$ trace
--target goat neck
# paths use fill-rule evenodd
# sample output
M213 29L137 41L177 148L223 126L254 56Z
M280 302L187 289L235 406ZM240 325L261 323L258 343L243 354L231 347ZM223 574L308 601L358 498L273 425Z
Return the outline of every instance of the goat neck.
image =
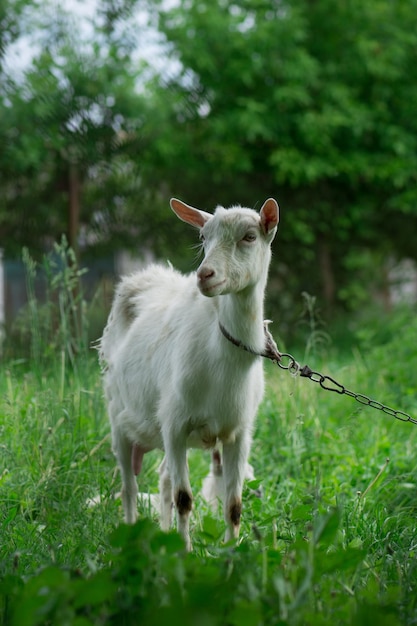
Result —
M263 318L263 308L264 286L257 284L256 286L247 288L241 292L222 295L217 297L218 303L219 321L232 337L241 342L256 352L263 352L265 345L265 340Z

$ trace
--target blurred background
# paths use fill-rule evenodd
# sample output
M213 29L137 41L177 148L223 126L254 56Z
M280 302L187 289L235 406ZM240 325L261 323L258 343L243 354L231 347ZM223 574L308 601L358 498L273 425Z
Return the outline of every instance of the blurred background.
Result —
M98 338L106 318L116 277L154 259L168 260L185 272L196 268L195 233L177 220L168 207L171 195L210 212L219 204L259 208L270 195L280 203L281 221L274 245L267 304L267 315L275 320L273 331L287 343L299 340L305 319L308 333L321 327L343 344L360 327L369 331L399 307L414 314L417 298L417 0L60 0L1 0L0 13L0 321L11 335L28 302L28 261L38 268L31 290L44 291L45 257L58 268L64 240L75 253L69 264L87 270L78 272L90 310L90 338Z

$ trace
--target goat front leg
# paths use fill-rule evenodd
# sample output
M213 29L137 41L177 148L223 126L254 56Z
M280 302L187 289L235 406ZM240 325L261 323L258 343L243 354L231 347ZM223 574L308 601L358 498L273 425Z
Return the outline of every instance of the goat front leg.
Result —
M225 540L237 539L239 535L242 507L242 492L245 473L250 447L250 441L247 435L242 434L237 436L233 443L228 443L223 445L223 465L224 487L224 515L227 526Z
M187 436L184 429L176 429L174 425L176 420L170 419L170 427L163 431L164 444L166 460L166 466L170 481L171 489L176 510L177 529L184 539L187 551L191 551L191 543L189 529L189 519L192 506L192 493L189 480L186 447L186 442Z

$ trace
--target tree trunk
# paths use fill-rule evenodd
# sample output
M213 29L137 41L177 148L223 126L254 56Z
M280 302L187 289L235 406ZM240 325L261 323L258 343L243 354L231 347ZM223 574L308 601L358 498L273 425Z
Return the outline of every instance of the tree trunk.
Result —
M381 286L381 298L384 310L387 313L391 312L392 308L392 301L390 285L389 267L387 262L381 264L381 279L382 277Z
M78 167L76 163L69 163L68 182L68 206L69 210L68 217L68 243L73 250L77 259L78 259L78 239L80 216L80 183Z
M73 251L75 256L74 265L77 270L79 266L79 253L78 240L80 217L80 181L79 172L77 164L70 162L68 173L68 244ZM72 289L72 305L69 313L70 317L71 330L73 341L66 346L71 360L72 360L79 347L79 343L82 333L82 310L80 305L81 291L81 286L78 278L74 283Z
M321 278L322 282L323 296L327 311L329 312L334 308L336 292L334 273L330 249L327 241L324 238L319 241L318 254L318 258Z

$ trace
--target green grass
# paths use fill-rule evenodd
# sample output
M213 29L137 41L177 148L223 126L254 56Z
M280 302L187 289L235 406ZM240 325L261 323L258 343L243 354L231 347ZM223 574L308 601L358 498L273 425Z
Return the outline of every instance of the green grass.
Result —
M37 304L33 283L38 268L27 256L29 307L20 319L16 343L6 345L6 358L0 366L0 626L124 626L177 624L199 626L352 625L410 625L417 624L417 426L402 422L344 396L322 390L319 385L267 364L267 392L258 416L251 458L264 495L260 500L246 486L240 544L225 546L222 514L212 515L198 493L209 466L209 454L193 450L188 458L195 501L192 522L193 553L187 555L177 533L160 533L155 516L146 504L139 505L140 521L130 528L122 524L121 504L113 495L120 489L120 478L112 452L97 360L88 350L88 311L77 284L81 275L64 241L51 261L44 261L44 272L49 281L49 297L45 306ZM338 380L348 388L417 416L417 324L412 310L400 311L390 318L363 318L358 336L360 348L341 353L323 342L326 338L315 318L314 299L306 297L309 320L304 349L311 367ZM156 494L161 453L147 453L140 479L140 491ZM87 501L99 493L102 502L92 508ZM345 336L356 336L351 327Z
M251 458L264 493L260 500L246 487L240 545L223 545L224 526L221 513L214 517L197 494L209 464L209 454L194 450L190 455L191 480L196 497L192 525L194 552L186 556L176 533L160 534L154 514L143 506L139 523L131 528L123 526L120 502L113 498L121 483L110 447L109 428L103 401L99 371L94 355L81 354L70 367L63 351L54 364L10 359L0 369L0 624L15 625L161 624L174 623L211 625L316 624L415 624L417 620L417 427L358 404L350 398L323 391L318 385L267 365L267 392L258 417ZM325 359L310 354L309 363L314 369L328 373L350 388L417 415L415 353L405 355L417 333L410 322L400 340L395 333L385 338L386 346L367 350L345 359L328 351ZM159 453L147 454L139 484L142 491L157 492ZM101 493L102 503L88 508L87 499Z

